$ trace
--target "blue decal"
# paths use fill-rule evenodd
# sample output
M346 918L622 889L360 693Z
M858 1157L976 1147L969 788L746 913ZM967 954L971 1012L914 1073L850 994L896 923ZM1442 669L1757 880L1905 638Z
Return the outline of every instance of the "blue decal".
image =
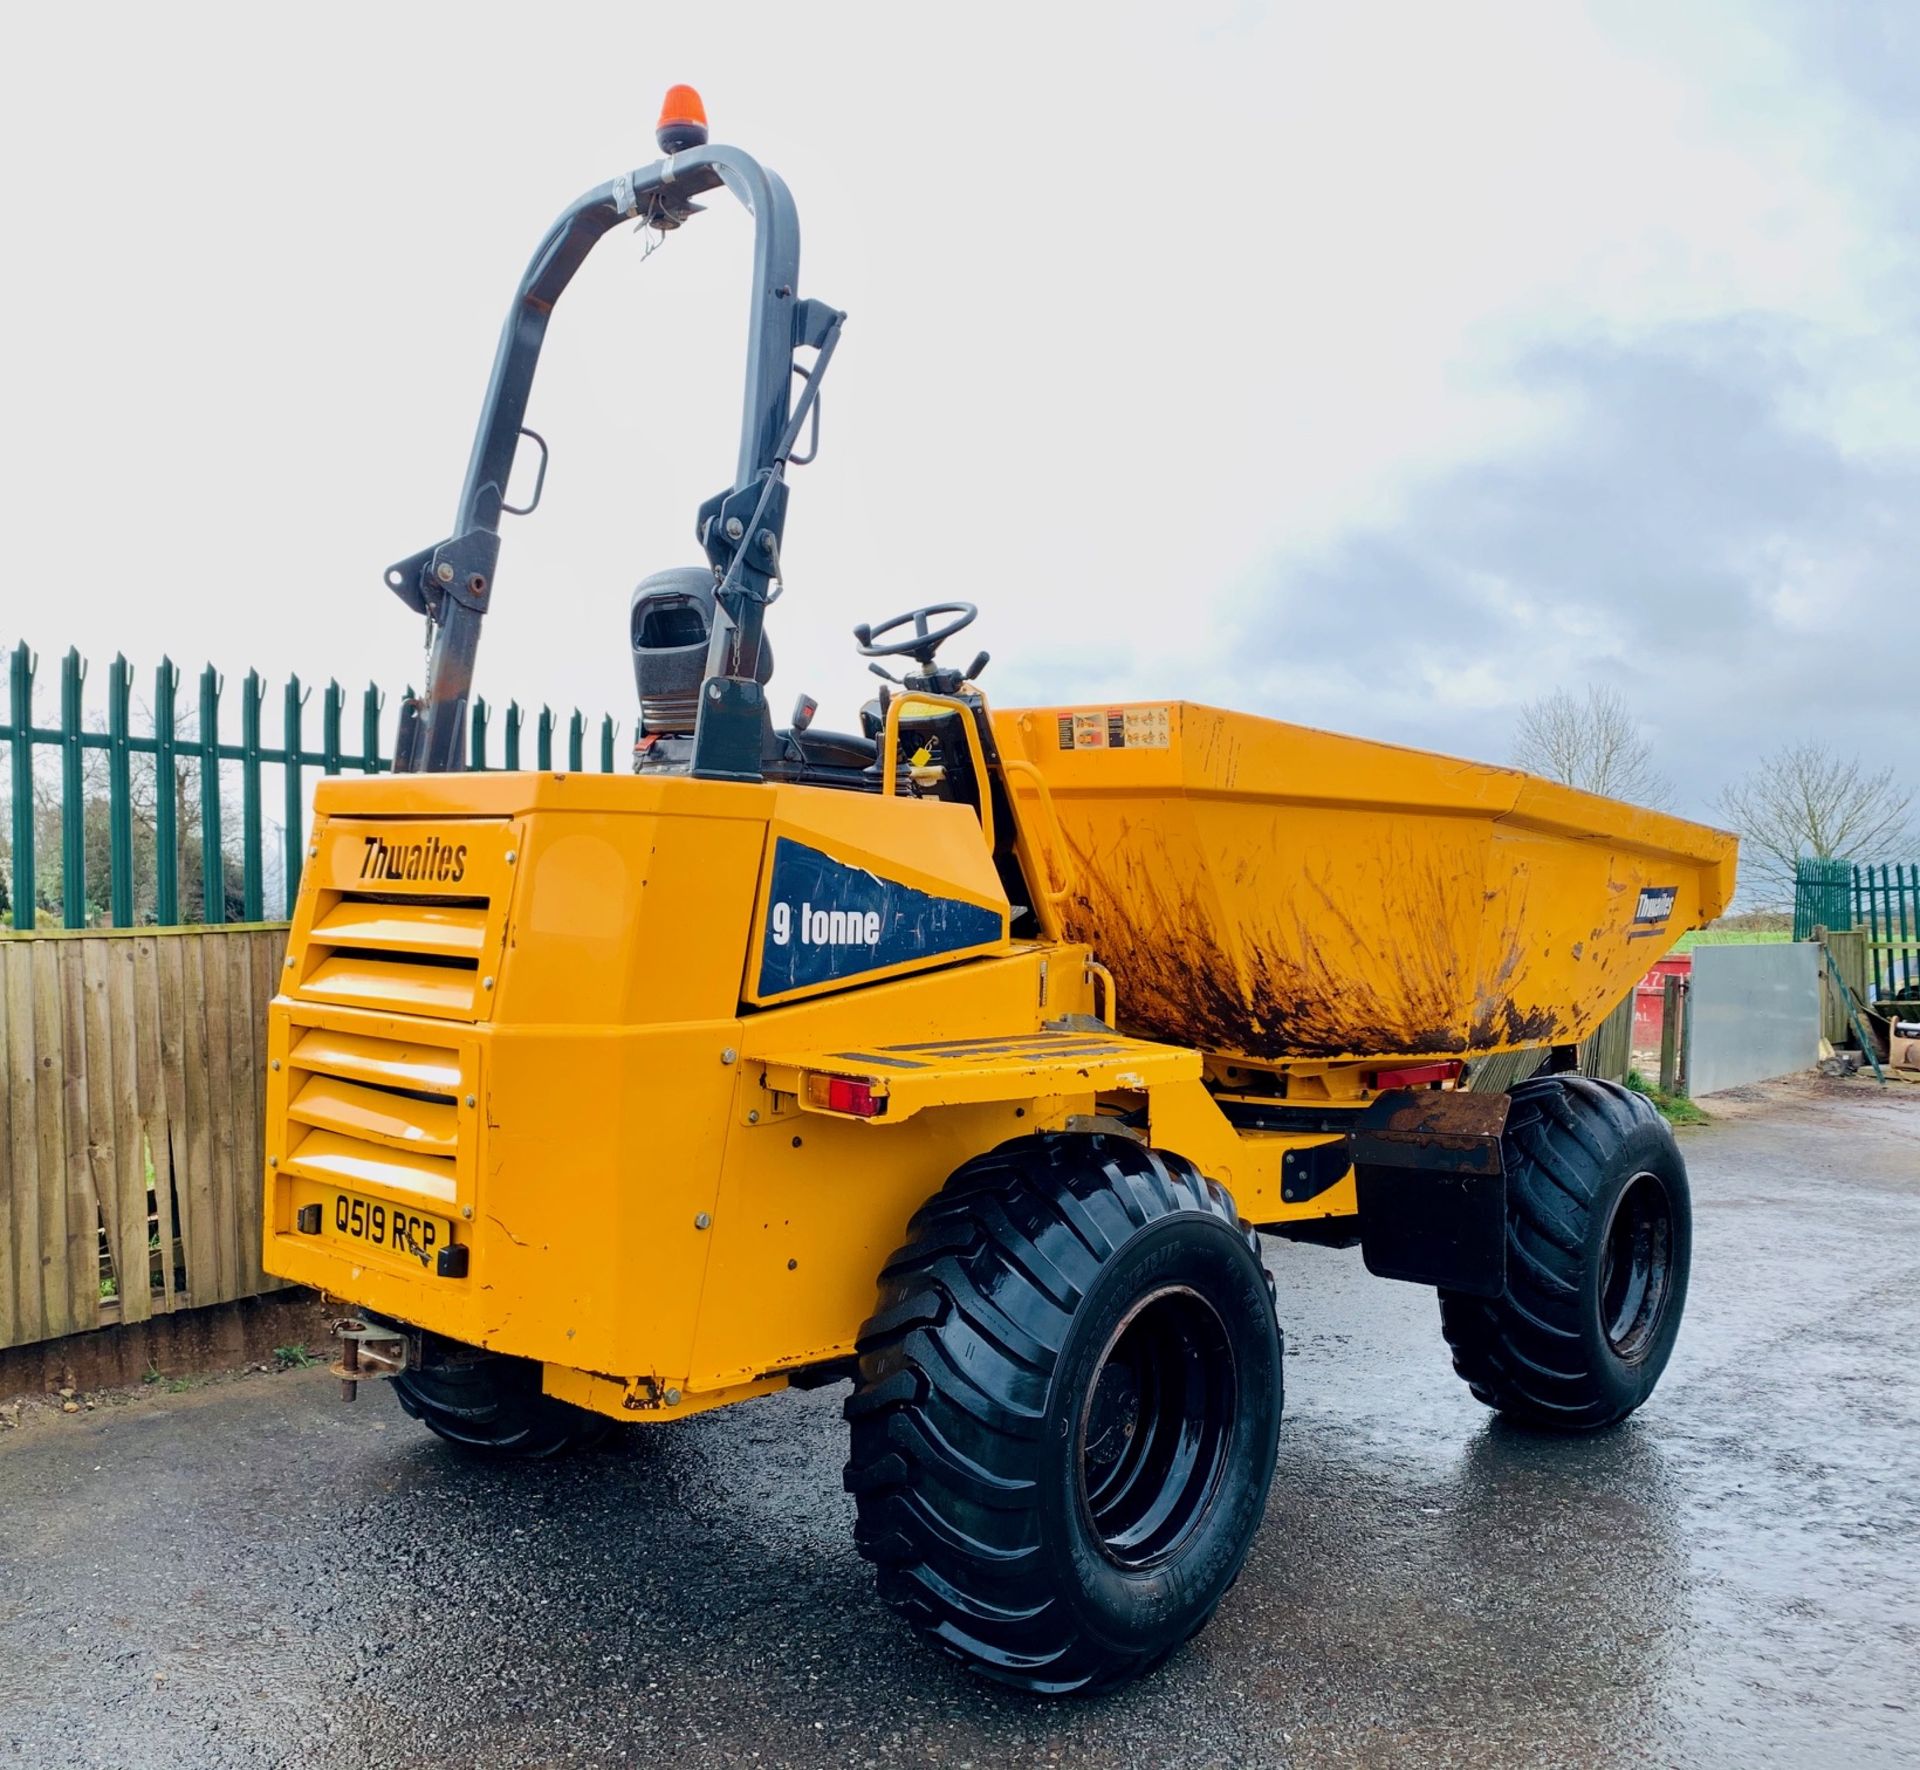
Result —
M783 837L777 838L760 968L759 995L772 996L914 961L970 949L1002 939L1004 929L1002 913L966 901L934 896L840 862L807 845Z

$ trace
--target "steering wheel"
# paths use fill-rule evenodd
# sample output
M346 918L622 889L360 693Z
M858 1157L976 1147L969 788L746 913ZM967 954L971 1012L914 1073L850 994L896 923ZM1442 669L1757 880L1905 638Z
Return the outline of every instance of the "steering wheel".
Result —
M873 626L862 624L852 629L861 655L868 658L904 656L913 658L925 668L931 669L937 647L971 624L977 617L977 606L966 602L952 602L918 608ZM912 622L913 634L889 643L880 643L883 637ZM936 628L929 623L941 615L956 617Z

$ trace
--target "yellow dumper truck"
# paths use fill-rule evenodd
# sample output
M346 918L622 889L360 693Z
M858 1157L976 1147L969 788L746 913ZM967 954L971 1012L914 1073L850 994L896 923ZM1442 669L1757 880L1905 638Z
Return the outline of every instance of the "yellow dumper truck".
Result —
M1680 1326L1691 1244L1687 1178L1670 1132L1644 1099L1578 1073L1575 1050L1675 935L1725 907L1735 864L1729 836L1511 772L1179 702L991 711L977 686L988 656L955 668L940 653L976 612L950 603L855 632L881 684L851 732L817 730L808 697L776 726L765 694L790 476L818 447L819 395L845 316L798 293L798 228L786 187L742 151L709 143L696 97L674 89L654 162L586 193L535 253L506 324L453 534L388 570L388 586L432 625L426 688L404 708L392 775L324 782L269 1034L265 1265L351 1303L340 1375L390 1378L406 1411L460 1447L533 1457L794 1386L850 1381L847 1483L882 1594L929 1643L996 1679L1039 1692L1102 1687L1145 1671L1206 1623L1245 1561L1276 1463L1282 1344L1258 1233L1359 1249L1373 1273L1435 1288L1456 1368L1486 1405L1536 1425L1581 1431L1618 1422L1653 1391ZM743 201L756 229L745 419L736 478L698 513L703 563L644 580L629 609L641 728L631 775L466 772L468 694L535 363L554 302L594 242L619 225L682 226L717 189Z

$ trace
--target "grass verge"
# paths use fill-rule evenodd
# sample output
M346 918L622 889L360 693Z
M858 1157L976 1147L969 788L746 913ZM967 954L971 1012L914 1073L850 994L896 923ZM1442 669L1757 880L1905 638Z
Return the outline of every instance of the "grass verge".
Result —
M1703 945L1731 945L1787 943L1792 935L1787 931L1711 928L1691 931L1682 935L1669 950L1676 953L1688 953Z
M1629 1072L1625 1085L1631 1090L1648 1097L1670 1124L1694 1126L1711 1124L1711 1117L1686 1096L1664 1093L1650 1084L1637 1072Z

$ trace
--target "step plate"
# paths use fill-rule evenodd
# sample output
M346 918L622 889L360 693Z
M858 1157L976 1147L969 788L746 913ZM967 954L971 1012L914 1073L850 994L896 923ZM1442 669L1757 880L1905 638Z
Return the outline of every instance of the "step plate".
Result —
M804 1110L832 1111L814 1100L809 1077L837 1078L864 1085L880 1110L871 1113L839 1114L895 1123L929 1107L975 1104L1048 1095L1078 1096L1114 1092L1144 1092L1158 1084L1199 1080L1202 1060L1196 1051L1107 1033L1033 1031L967 1039L771 1055L762 1058L770 1090L794 1094Z

